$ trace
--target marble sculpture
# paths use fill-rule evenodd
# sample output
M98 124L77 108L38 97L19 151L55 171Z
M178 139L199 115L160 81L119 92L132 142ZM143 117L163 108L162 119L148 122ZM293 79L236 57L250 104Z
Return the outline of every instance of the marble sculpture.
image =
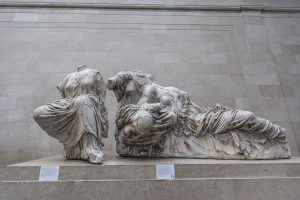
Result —
M60 92L62 99L53 102L35 109L33 115L35 120L43 130L63 144L68 159L76 159L87 160L92 163L101 163L103 159L102 145L103 146L102 138L107 137L108 129L107 110L104 101L106 93L106 89L105 82L100 72L94 69L91 69L86 66L81 66L73 73L67 75L57 87Z
M172 87L164 87L156 83L151 75L146 74L140 71L127 71L125 72L120 72L116 75L108 79L107 88L115 93L118 103L116 118L116 125L115 136L117 153L122 156L147 157L174 157L197 158L234 159L271 159L290 158L290 153L285 131L286 130L266 119L260 117L249 111L238 110L219 105L207 108L200 107L191 100L187 93L176 88Z

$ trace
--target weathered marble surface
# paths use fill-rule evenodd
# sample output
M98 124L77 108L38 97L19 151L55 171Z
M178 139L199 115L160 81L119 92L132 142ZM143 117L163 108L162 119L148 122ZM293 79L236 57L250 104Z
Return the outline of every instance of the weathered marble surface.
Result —
M203 158L234 159L267 159L290 158L290 153L286 137L285 129L263 118L258 117L253 113L249 111L236 110L219 105L209 108L203 108L199 107L188 97L187 93L176 88L172 87L165 87L161 86L154 81L152 76L139 71L129 71L125 72L120 72L115 76L108 79L107 88L114 91L118 103L118 107L116 119L116 127L115 136L117 144L117 152L123 156L152 157L180 157Z
M80 66L77 71L66 76L62 82L57 86L63 98L54 102L35 109L33 115L35 120L43 130L63 144L66 151L66 157L70 159L78 159L87 160L92 163L101 163L103 159L103 154L101 148L103 146L102 137L107 137L108 128L107 111L104 102L106 91L105 82L100 72L94 69L90 69L85 66Z

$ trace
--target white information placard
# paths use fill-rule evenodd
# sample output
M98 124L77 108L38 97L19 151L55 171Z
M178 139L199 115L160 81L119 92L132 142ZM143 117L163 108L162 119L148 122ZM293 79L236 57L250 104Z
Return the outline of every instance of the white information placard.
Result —
M39 19L39 14L27 13L16 13L14 17L14 21L18 21L31 22L37 22Z
M59 174L60 168L60 166L41 166L40 170L39 181L58 181Z
M171 180L175 179L175 170L174 165L156 165L156 179L163 180Z

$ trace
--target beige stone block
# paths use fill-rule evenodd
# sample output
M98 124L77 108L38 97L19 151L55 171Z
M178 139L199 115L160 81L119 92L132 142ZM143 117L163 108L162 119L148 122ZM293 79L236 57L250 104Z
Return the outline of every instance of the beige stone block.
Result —
M224 64L228 63L228 58L226 54L203 54L203 63L206 64Z
M258 63L260 64L256 64L254 65L255 71L255 72L259 74L260 73L275 73L277 72L276 69L275 65L272 63Z
M287 53L284 53L280 54L274 54L274 59L275 63L280 64L296 64L297 62L296 58L294 54Z
M292 74L299 75L300 73L299 65L298 62L299 64L300 62L299 62L297 60L297 64L286 64L287 72L290 74Z
M237 192L236 195L236 199L274 199L278 200L283 199L297 199L300 194L299 190L295 189L300 186L300 182L297 180L292 180L294 179L289 180L281 179L282 180L274 179L273 180L261 179L260 181L250 180L252 179L248 180L236 180L234 184L234 188L235 188ZM265 192L267 191L275 191L273 192ZM272 185L269 184L272 182Z
M250 42L262 42L262 43L266 41L266 37L264 25L246 25L246 29L248 38Z
M259 85L258 88L259 86L260 95L263 97L279 97L283 96L283 94L282 90L283 90L280 86L268 85Z
M277 74L275 73L258 73L260 74L255 74L255 80L258 85L280 85L279 79Z

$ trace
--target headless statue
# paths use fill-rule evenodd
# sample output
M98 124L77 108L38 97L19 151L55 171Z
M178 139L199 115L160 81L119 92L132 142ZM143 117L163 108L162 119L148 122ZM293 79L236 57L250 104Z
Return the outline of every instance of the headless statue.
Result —
M249 111L238 110L219 105L208 108L202 108L198 106L188 97L187 93L176 88L172 87L163 87L156 83L151 76L140 71L128 71L126 72L120 72L115 76L108 79L107 87L114 92L118 102L118 108L116 118L116 126L115 135L117 148L117 152L123 156L148 157L177 157L200 158L233 159L269 159L290 158L290 153L285 131L286 130L266 119L260 117Z
M68 74L58 86L62 99L53 102L35 109L33 115L35 120L43 130L63 144L68 159L76 159L87 160L92 163L101 163L103 159L102 147L103 145L102 138L107 136L108 131L107 110L104 102L106 91L105 83L100 72L94 69L90 69L85 66L80 66L75 73Z

